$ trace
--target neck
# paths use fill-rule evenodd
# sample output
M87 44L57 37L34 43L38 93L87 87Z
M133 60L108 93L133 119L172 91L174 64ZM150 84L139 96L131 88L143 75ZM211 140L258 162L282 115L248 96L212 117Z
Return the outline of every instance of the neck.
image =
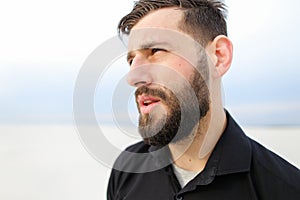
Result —
M199 123L197 128L195 128L194 132L193 137L187 139L183 141L179 142L175 144L169 144L170 151L174 159L174 163L179 167L187 170L199 172L203 170L207 162L212 151L223 132L226 124L226 118L225 113L222 106L220 107L215 107L208 112L206 116L201 119Z

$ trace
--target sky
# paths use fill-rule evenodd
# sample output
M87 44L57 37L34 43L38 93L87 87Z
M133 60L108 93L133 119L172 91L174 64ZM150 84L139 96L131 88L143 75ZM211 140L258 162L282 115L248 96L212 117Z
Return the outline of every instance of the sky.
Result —
M83 64L94 50L108 40L116 36L118 20L129 12L133 5L133 1L121 0L115 1L75 0L9 0L11 1L0 1L0 124L48 124L64 124L73 123L73 97L76 81ZM230 70L223 79L224 97L225 106L235 117L241 123L247 125L300 125L300 65L299 49L300 43L300 16L299 12L300 4L299 0L267 0L261 1L227 0L228 10L228 27L229 37L234 45L234 59ZM129 69L123 57L113 60L111 68L103 75L95 93L95 111L100 118L110 119L112 110L111 99L117 83ZM133 122L136 118L133 99L126 100L129 112L133 112Z

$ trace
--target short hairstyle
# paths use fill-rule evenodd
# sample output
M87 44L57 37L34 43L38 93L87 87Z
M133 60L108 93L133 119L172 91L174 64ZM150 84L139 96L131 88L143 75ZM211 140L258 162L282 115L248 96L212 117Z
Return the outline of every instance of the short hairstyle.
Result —
M124 34L129 35L132 27L138 23L138 21L151 12L163 8L170 8L172 7L180 9L183 11L183 18L181 22L179 22L178 28L192 36L195 40L206 46L208 42L213 40L216 36L221 35L227 36L226 13L227 13L226 6L221 0L140 0L135 3L132 11L121 19L119 23L118 28L119 35Z

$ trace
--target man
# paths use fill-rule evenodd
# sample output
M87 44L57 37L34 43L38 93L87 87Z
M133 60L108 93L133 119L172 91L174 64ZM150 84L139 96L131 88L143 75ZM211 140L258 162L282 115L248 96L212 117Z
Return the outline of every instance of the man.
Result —
M228 38L225 17L225 5L220 1L214 0L139 0L135 5L132 11L120 21L119 28L121 35L128 35L128 62L130 66L128 77L129 84L137 88L135 94L140 117L139 122L139 131L144 140L126 149L117 160L111 174L107 194L109 200L125 199L130 200L154 200L184 199L189 200L204 199L208 200L231 199L300 199L300 173L298 169L246 136L227 111L223 109L221 90L221 78L229 69L232 59L232 43Z

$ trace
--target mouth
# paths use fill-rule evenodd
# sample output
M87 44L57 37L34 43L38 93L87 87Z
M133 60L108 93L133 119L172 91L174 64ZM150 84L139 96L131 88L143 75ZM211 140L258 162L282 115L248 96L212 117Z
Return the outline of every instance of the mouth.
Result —
M161 100L158 98L151 96L146 95L142 94L144 95L139 95L137 99L138 105L141 113L144 114L148 114L153 111L154 108L159 104Z

